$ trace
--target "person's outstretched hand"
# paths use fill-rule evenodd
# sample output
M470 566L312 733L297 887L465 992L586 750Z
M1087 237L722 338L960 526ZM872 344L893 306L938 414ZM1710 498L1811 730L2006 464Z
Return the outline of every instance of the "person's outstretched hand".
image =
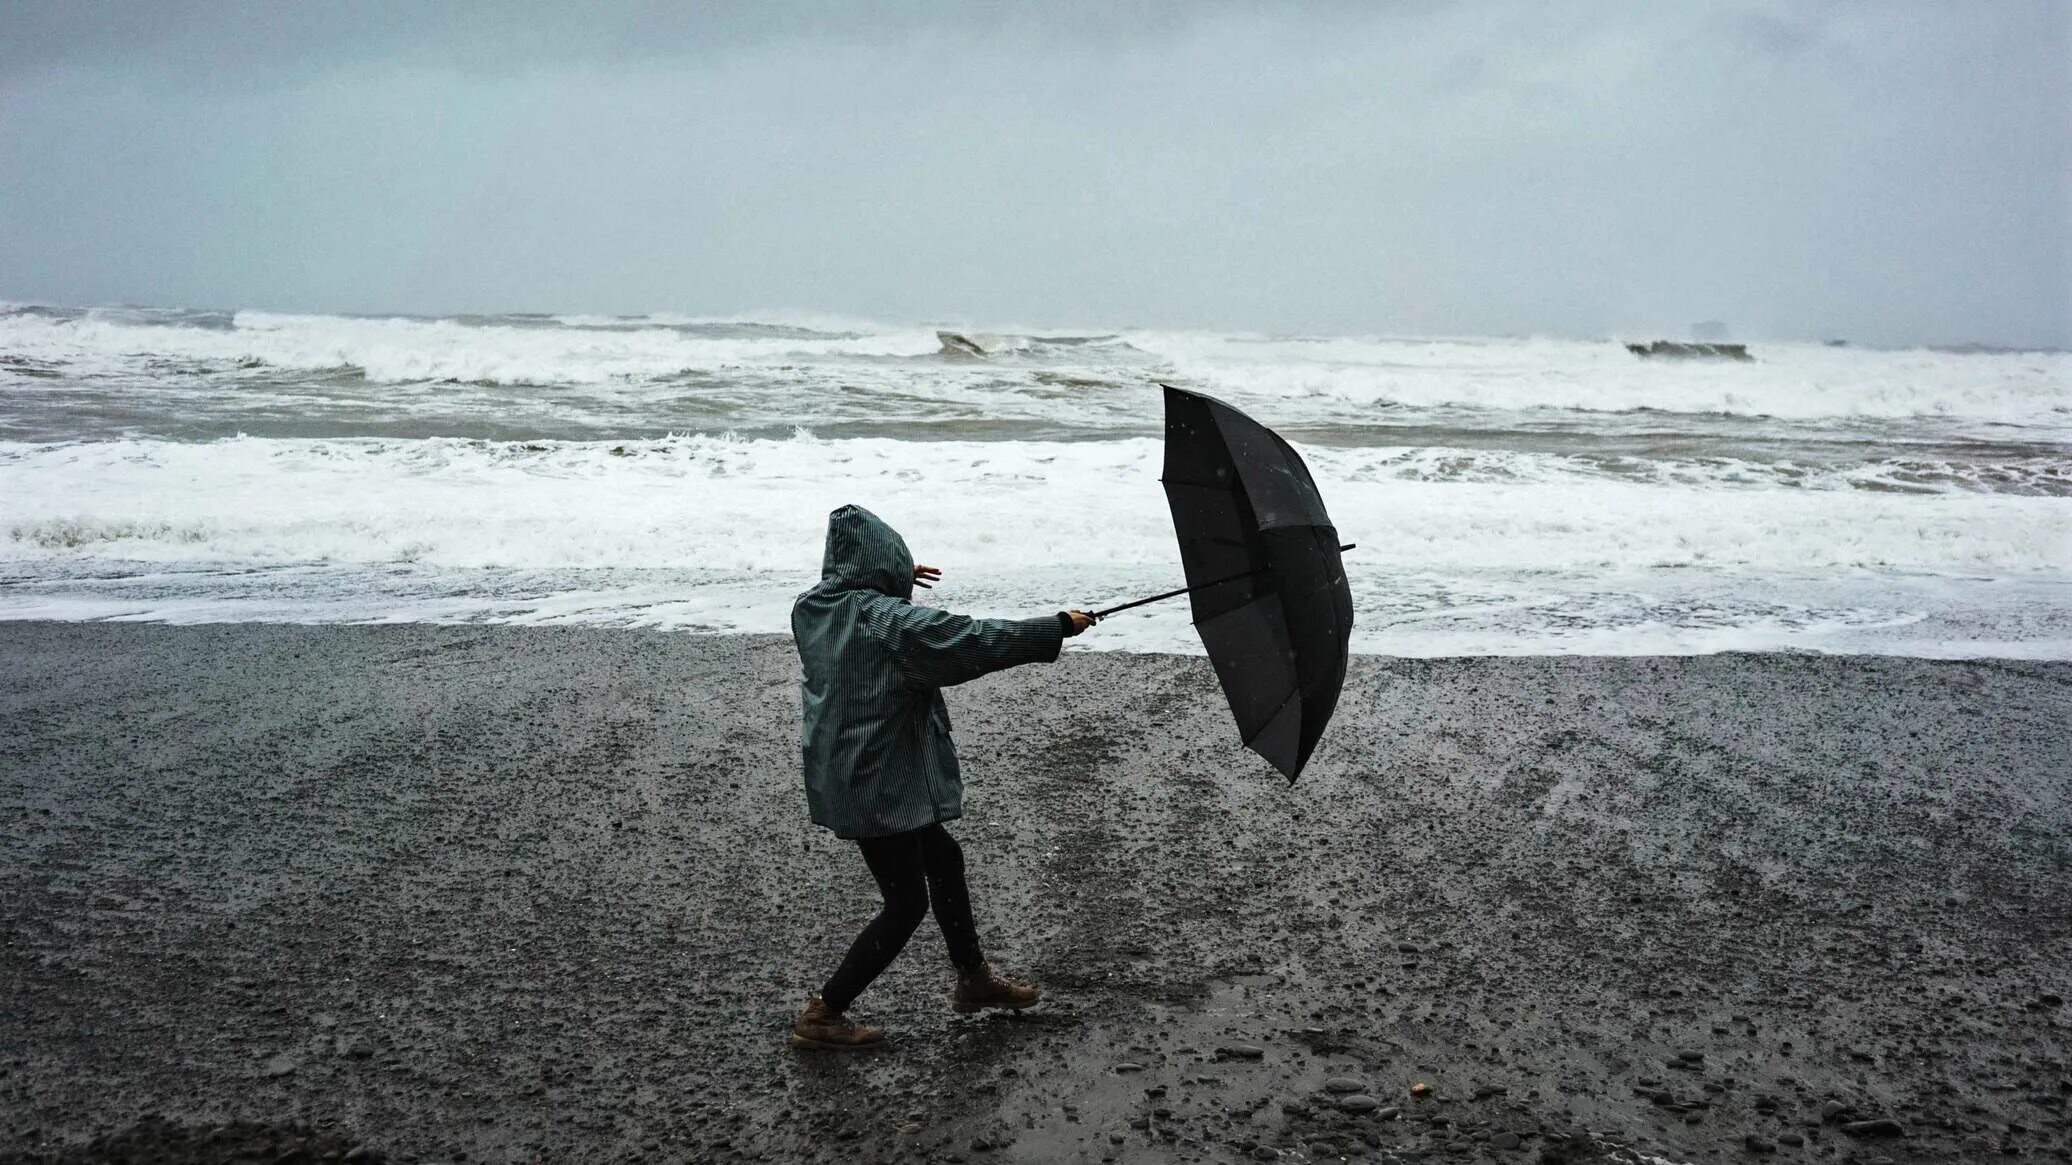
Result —
M1067 625L1066 636L1076 636L1096 624L1098 620L1096 616L1081 610L1070 610L1063 613Z
M932 583L939 580L942 573L940 569L929 565L915 564L913 577L915 585L925 589L932 589Z

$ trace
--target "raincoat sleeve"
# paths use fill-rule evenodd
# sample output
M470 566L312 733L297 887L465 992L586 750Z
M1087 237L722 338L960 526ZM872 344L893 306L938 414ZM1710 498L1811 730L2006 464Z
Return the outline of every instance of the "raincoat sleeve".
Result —
M889 598L871 604L865 615L865 631L889 651L907 682L918 687L943 687L958 684L998 670L1029 663L1054 661L1058 657L1064 635L1056 616L1019 620L976 619L931 608L914 606Z

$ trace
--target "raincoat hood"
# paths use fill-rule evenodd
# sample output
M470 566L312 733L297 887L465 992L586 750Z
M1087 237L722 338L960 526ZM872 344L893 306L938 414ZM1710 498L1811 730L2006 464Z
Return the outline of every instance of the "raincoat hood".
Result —
M884 521L865 508L852 504L837 508L829 516L820 591L833 592L862 589L872 590L903 600L912 598L914 560L903 538Z

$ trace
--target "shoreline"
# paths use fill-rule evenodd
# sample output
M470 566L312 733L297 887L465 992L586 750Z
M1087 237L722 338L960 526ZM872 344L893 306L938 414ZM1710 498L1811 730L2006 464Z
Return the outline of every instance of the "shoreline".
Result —
M1633 634L1608 627L1589 632L1585 641L1540 639L1491 647L1500 637L1445 639L1406 637L1415 650L1363 651L1356 640L1348 656L1384 664L1389 661L1663 659L1785 656L1946 663L2072 665L2072 638L2051 635L2007 639L1942 637L1882 643L1860 639L1836 649L1815 645L1786 636L1719 647L1716 633L1656 638L1632 647ZM401 618L284 616L272 608L267 617L227 618L216 612L201 619L165 606L153 608L125 601L47 598L22 602L11 612L0 599L0 625L198 628L257 627L297 630L420 627L461 631L487 629L548 632L652 635L722 640L768 640L790 644L788 630L742 630L696 622L648 622L633 608L615 620L525 622L528 613L506 613L500 618ZM1185 616L1147 638L1113 647L1115 629L1103 626L1104 639L1066 644L1065 656L1112 655L1140 658L1205 659ZM982 617L1023 618L1041 606L971 610ZM1099 601L1078 604L1091 609Z
M1751 1160L1928 1162L2047 1155L2072 1142L2072 1008L2072 663L1820 655L1355 657L1332 729L1292 789L1240 745L1204 658L1086 651L950 691L967 786L963 840L987 954L1050 997L1027 1016L951 1019L933 926L857 1005L896 1045L865 1059L802 1056L783 1044L784 1024L876 904L854 849L809 826L798 784L796 666L789 639L571 627L4 623L0 628L0 891L11 936L0 957L20 1003L0 1016L0 1160L104 1160L123 1129L172 1155L208 1127L246 1120L280 1144L428 1161L684 1159L1057 1161L1282 1160ZM1902 1135L1844 1126L1886 1118Z

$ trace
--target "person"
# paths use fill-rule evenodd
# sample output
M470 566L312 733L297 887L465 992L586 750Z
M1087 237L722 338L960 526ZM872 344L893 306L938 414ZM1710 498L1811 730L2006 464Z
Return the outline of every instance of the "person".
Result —
M981 952L965 880L962 849L942 823L961 817L962 784L942 689L1004 668L1057 659L1063 640L1093 626L1095 617L1075 610L1024 620L976 619L910 603L915 585L927 587L942 576L937 568L916 563L899 533L862 506L844 505L829 516L821 582L797 598L791 619L802 668L804 786L813 823L857 844L884 902L820 990L810 994L790 1033L799 1047L852 1049L882 1042L884 1031L849 1020L848 1007L896 957L932 906L957 972L950 1003L958 1012L1033 1006L1040 991L997 975Z

